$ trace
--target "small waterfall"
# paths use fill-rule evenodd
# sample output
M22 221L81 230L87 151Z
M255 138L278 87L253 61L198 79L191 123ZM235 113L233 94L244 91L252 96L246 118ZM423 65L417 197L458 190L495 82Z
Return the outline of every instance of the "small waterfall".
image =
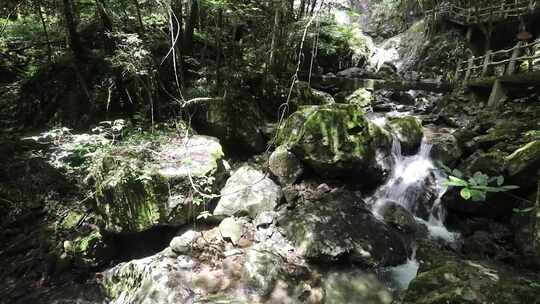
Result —
M393 204L397 204L405 209L415 218L417 222L425 225L428 229L431 238L445 241L451 243L457 239L457 235L447 230L444 225L445 215L445 210L441 203L441 199L447 188L443 185L444 177L435 166L430 156L432 146L426 142L422 142L420 149L415 155L403 156L399 140L394 135L391 152L392 168L389 178L367 201L371 203L372 212L382 220L386 208ZM388 279L389 283L397 289L406 289L411 281L415 278L418 270L419 264L415 257L415 249L405 264L383 270Z
M404 156L401 151L401 146L399 140L394 136L392 145L391 154L393 166L389 177L386 183L379 188L369 200L371 203L373 213L379 218L383 218L384 210L390 204L397 204L409 211L418 221L426 225L434 237L440 237L448 241L454 241L453 234L447 231L443 224L445 217L445 211L440 202L442 196L445 192L447 188L442 185L444 178L437 169L430 157L431 145L423 141L417 154L409 156Z

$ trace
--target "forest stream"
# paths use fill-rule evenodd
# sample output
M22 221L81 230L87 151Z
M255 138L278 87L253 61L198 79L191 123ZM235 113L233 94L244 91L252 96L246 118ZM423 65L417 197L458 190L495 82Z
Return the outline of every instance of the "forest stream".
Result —
M540 2L528 1L397 0L96 0L28 1L4 0L0 4L0 303L52 304L540 304Z

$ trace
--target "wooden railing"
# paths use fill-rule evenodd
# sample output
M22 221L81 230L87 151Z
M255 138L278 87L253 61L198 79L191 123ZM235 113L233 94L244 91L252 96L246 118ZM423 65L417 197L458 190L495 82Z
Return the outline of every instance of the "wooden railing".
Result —
M472 0L466 8L452 3L446 3L433 10L429 10L425 12L426 16L444 16L454 22L466 25L501 21L509 18L532 14L540 11L540 1L534 0L500 0L486 6L479 6Z
M493 52L489 51L483 56L476 57L472 56L467 60L459 62L455 73L454 81L466 83L474 79L489 77L499 77L521 73L535 72L540 71L540 40L530 43L519 42L517 45L510 49Z

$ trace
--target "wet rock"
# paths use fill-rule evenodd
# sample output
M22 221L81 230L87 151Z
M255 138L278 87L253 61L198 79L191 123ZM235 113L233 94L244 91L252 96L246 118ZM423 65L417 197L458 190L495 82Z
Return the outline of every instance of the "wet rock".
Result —
M279 146L271 155L269 159L269 168L272 173L277 177L279 181L282 185L291 184L297 181L304 171L303 166L294 154L290 152L283 146Z
M324 194L319 199L312 201L308 201L298 206L286 217L280 220L280 224L284 229L286 235L306 258L310 259L330 262L345 257L357 263L371 267L394 265L399 264L405 260L407 255L404 244L393 230L375 218L371 212L358 196L349 192L339 190Z
M402 152L406 155L410 155L415 154L418 150L421 144L423 136L423 131L421 122L417 118L410 116L394 118L389 124L391 128L396 135L401 144Z
M375 183L377 179L377 165L374 161L375 152L371 144L373 140L368 121L364 118L364 112L355 105L333 104L335 105L305 107L291 115L283 126L279 129L278 143L284 145L305 163L315 170L320 175L326 177L349 177L361 175L365 176L368 172L373 173L370 177Z
M97 153L90 167L90 179L96 187L97 210L104 220L108 231L119 232L139 232L157 225L182 225L188 223L207 207L208 198L195 193L194 198L186 194L192 192L192 181L197 187L210 191L215 190L224 173L222 162L223 154L221 146L216 138L204 136L194 136L186 139L173 134L173 137L159 137L152 141L132 146L120 146ZM145 149L148 145L153 145L153 153L149 154Z
M245 214L249 215L252 219L258 217L256 216L265 211L272 211L279 203L282 197L282 192L279 186L277 185L262 172L248 165L244 165L232 173L231 177L227 181L225 186L221 191L221 197L213 213L215 216L229 216Z
M417 223L415 219L408 210L396 203L391 202L388 204L384 204L387 206L383 211L383 217L385 222L390 225L394 227L400 231L407 233L415 233L417 229Z
M344 271L340 272L334 272L326 275L323 280L323 289L325 293L325 303L330 304L370 303L371 304L388 304L392 303L392 296L388 290L379 282L375 276L359 272L349 271Z
M516 206L510 201L510 202L505 198L493 193L488 193L487 196L486 201L482 202L476 202L468 200L464 200L459 193L461 189L456 187L452 187L442 196L441 201L442 205L447 209L450 215L454 215L457 217L461 217L465 215L490 218L495 218L507 216L507 215L512 213L512 209Z

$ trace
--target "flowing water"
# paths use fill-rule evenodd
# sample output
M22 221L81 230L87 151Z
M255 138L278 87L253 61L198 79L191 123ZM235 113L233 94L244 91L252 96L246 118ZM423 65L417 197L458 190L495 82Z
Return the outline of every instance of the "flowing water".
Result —
M447 188L443 185L445 178L437 168L430 156L431 145L424 141L416 154L408 156L403 155L399 141L394 135L391 153L392 168L387 181L367 200L371 205L373 214L382 220L385 209L393 204L397 204L405 209L415 218L418 223L426 226L431 238L451 243L455 242L458 236L454 233L449 231L444 225L445 215L445 210L441 203L441 199ZM413 247L412 253L405 264L385 270L385 275L393 287L399 289L406 289L417 273L419 265L415 258L415 251ZM382 117L371 119L375 123L382 126L386 124L386 119Z

